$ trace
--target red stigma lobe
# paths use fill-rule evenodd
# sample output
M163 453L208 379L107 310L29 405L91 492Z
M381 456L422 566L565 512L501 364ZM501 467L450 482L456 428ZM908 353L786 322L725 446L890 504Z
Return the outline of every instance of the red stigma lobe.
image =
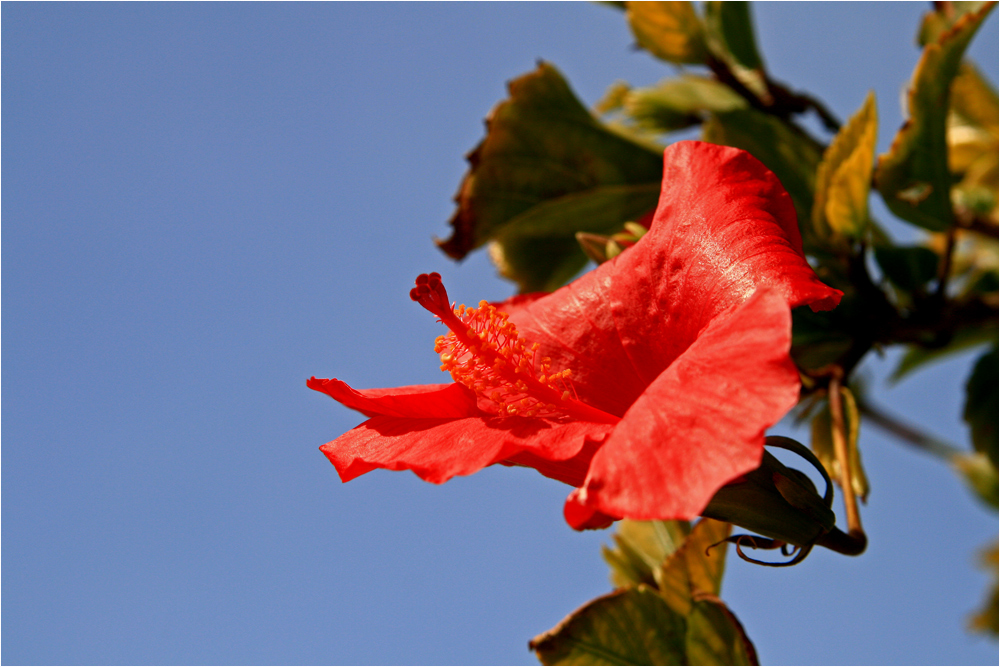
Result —
M420 274L415 281L415 287L410 290L410 298L417 302L430 312L441 317L446 313L451 313L452 307L448 299L447 292L438 273L434 272L429 274Z

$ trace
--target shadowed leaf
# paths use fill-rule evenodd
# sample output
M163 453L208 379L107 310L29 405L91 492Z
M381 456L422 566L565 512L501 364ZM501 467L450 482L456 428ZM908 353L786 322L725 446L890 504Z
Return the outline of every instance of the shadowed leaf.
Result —
M596 599L572 613L554 629L533 639L529 645L543 665L742 665L757 664L755 651L737 619L718 598L703 596L693 602L690 616L679 615L650 587L640 584L638 587L622 589Z
M793 340L791 354L797 366L803 370L818 369L835 362L851 348L853 338L838 325L843 321L836 311L815 313L808 309L800 308L793 311Z
M623 589L595 599L571 614L554 629L535 638L528 645L534 651L543 665L685 665L686 619L671 609L655 591L647 586L641 585L635 588Z
M758 70L763 68L763 62L756 44L749 2L729 2L711 1L705 3L705 22L710 42L714 42L719 53L726 53L733 63L750 70Z
M909 117L897 134L888 153L880 155L875 175L876 184L890 210L898 217L930 230L943 231L954 222L950 196L951 180L947 159L946 124L950 86L957 73L964 52L979 26L993 7L992 3L964 16L926 45L914 73L908 96Z
M913 291L921 288L937 276L939 259L937 253L923 246L881 246L874 249L875 258L886 277L895 285L904 291Z
M878 124L875 97L870 91L861 109L843 126L827 149L817 171L815 197L812 213L812 221L817 234L822 237L827 237L831 231L836 235L857 239L862 235L868 223L868 197L873 167Z
M966 400L963 416L964 420L970 425L972 441L975 449L989 457L995 468L998 464L998 400L998 385L1000 381L998 374L998 364L1000 360L999 349L995 346L979 358L966 385Z
M468 157L470 167L455 197L458 207L450 222L453 228L452 236L438 245L456 260L494 238L499 242L494 254L505 276L518 282L523 292L556 288L585 266L586 258L573 237L579 231L613 233L657 204L662 167L661 152L636 143L608 129L579 102L557 69L543 62L536 70L509 83L510 98L497 106L487 119L487 136Z
M741 83L761 99L769 99L768 85L764 71L764 64L756 45L749 2L708 1L704 3L706 41L710 50L715 57L726 63L729 69Z

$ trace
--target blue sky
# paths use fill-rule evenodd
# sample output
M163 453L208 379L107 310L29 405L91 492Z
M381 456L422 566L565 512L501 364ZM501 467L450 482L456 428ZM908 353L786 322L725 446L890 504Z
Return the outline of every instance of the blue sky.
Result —
M483 135L482 117L505 95L504 82L533 68L538 57L556 63L588 105L616 79L649 85L674 71L636 50L619 13L593 4L6 4L2 5L3 423L3 663L535 663L525 642L610 586L599 551L607 532L574 533L561 518L567 488L527 470L492 469L436 487L405 473L374 472L343 486L317 447L359 423L362 417L305 388L308 376L339 377L363 388L442 381L432 349L438 326L406 296L416 273L439 270L458 302L505 298L512 291L480 252L457 266L434 249L432 237L445 235L466 153ZM978 507L950 471L867 428L861 444L874 489L863 515L872 546L860 559L818 552L798 567L772 571L731 560L723 592L767 663L992 663L996 643L964 633L965 615L979 604L988 579L974 568L975 550L996 537L997 515ZM899 95L919 55L913 39L924 4L764 4L754 8L763 54L774 77L820 96L843 119L876 90L884 151L900 122ZM973 358L966 354L905 381L883 395L885 403L943 437L965 444L960 391ZM970 49L992 81L998 79L996 11ZM868 371L877 383L895 353Z

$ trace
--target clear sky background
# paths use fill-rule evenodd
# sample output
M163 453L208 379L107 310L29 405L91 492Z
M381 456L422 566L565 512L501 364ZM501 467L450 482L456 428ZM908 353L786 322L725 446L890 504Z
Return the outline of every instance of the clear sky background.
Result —
M506 298L514 288L497 277L483 252L456 266L433 247L432 236L445 236L466 153L483 137L482 117L505 95L504 83L545 59L557 64L587 105L618 78L646 86L674 71L635 49L619 12L592 4L4 4L2 8L2 392L2 661L17 663L535 663L526 641L611 586L598 550L609 532L574 533L560 514L569 488L526 469L492 469L436 487L408 473L375 472L344 485L317 449L363 419L304 386L308 376L339 377L361 388L443 381L432 347L439 325L406 296L416 273L439 270L458 302ZM978 506L950 470L863 426L863 453L874 488L863 516L872 545L860 559L818 550L799 567L773 570L731 560L722 595L744 623L765 663L997 663L997 642L965 633L966 616L981 603L988 577L974 568L976 551L997 537L997 515ZM842 119L860 106L869 88L878 96L883 151L901 122L900 92L919 56L913 39L924 3L779 4L754 7L762 51L775 78L821 96ZM963 355L881 393L882 402L946 439L968 446L960 393L974 356ZM996 11L970 49L989 79L998 79ZM877 388L895 353L869 367Z

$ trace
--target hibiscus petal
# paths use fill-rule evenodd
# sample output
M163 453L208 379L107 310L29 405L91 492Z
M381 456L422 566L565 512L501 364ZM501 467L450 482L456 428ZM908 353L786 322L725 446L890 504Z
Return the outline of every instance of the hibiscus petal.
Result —
M601 529L608 527L619 518L611 516L577 501L582 491L580 488L571 493L564 506L564 518L569 525L576 530Z
M338 379L319 379L314 377L307 380L307 386L330 396L346 407L356 410L369 417L382 416L432 418L456 418L476 416L481 414L477 407L475 393L458 383L429 385L416 385L392 388L356 390Z
M623 418L594 457L585 486L566 502L583 507L565 509L567 517L585 516L584 507L618 517L638 519L691 519L698 515L718 489L733 478L756 468L762 457L765 429L775 423L798 401L799 377L788 355L791 335L790 311L783 296L770 289L759 292L729 317L716 319L681 356L654 381Z
M335 467L344 482L377 468L393 470L411 470L423 479L433 483L442 483L457 475L467 475L523 452L528 452L542 459L570 459L580 452L588 438L601 438L612 429L610 425L576 421L562 423L520 417L441 419L376 416L320 448Z
M537 356L551 358L553 370L572 370L572 381L580 400L613 415L621 416L648 385L635 371L623 347L608 303L613 264L609 261L552 294L534 300L526 304L522 301L497 306L510 314L510 319L527 342L541 345Z
M654 379L689 346L712 320L739 306L759 288L769 288L784 296L788 308L807 304L816 309L834 308L843 294L821 283L802 255L802 245L791 200L776 177L746 151L700 142L678 142L665 150L663 190L651 230L636 245L560 290L540 298L533 295L497 306L508 311L524 339L541 345L540 355L551 357L555 370L572 369L574 386L581 400L614 415L622 415Z
M803 256L794 208L788 195L776 177L751 155L738 149L699 142L679 142L665 149L663 190L651 230L636 245L617 258L612 279L611 306L623 344L636 371L649 383L687 348L713 319L744 302L758 289L770 288L785 298L787 306L809 305L816 310L833 308L843 294L821 283Z
M515 465L533 468L543 475L574 487L582 486L586 478L592 458L605 439L607 432L612 431L609 425L606 433L600 433L599 429L588 430L587 436L581 449L572 457L561 460L554 460L540 456L532 451L523 451L499 463L511 466Z

